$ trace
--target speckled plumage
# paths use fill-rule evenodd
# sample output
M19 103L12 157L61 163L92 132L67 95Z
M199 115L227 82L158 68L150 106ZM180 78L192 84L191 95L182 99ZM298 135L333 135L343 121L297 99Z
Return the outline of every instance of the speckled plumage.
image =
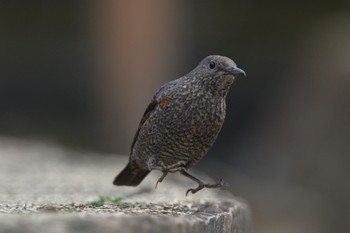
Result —
M196 68L186 75L164 85L157 91L143 116L133 141L129 163L125 169L115 179L114 184L119 185L130 185L134 186L141 182L144 177L153 169L163 170L167 166L171 166L181 161L185 163L179 166L184 170L188 169L205 155L211 147L216 139L224 122L226 105L225 98L229 89L233 82L236 75L245 74L231 59L221 56L208 56L202 60Z

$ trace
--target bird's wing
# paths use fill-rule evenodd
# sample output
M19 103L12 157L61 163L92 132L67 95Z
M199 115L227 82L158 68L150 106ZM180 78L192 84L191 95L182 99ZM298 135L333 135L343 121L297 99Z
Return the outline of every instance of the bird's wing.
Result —
M146 109L140 122L137 130L134 136L131 146L131 153L132 153L134 145L136 141L139 134L139 132L144 123L148 118L154 110L156 106L157 106L159 102L155 99L152 99L151 103L150 103Z
M131 146L131 153L132 153L134 146L139 134L139 132L145 122L149 117L155 109L158 104L159 104L160 98L161 96L165 95L174 88L174 87L178 82L178 80L174 80L174 81L169 82L164 85L157 91L152 100L146 109L140 122L137 130L134 136Z

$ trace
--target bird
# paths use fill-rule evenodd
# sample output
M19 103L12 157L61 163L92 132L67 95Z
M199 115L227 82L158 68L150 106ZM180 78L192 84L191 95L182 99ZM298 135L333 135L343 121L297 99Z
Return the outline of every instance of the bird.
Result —
M113 184L119 186L137 186L153 170L161 170L162 176L157 180L156 187L170 173L178 172L197 183L199 187L187 189L186 197L190 191L193 194L204 188L219 188L227 185L222 179L215 183L206 183L187 171L205 156L214 143L223 125L226 113L226 96L236 77L246 75L245 71L237 67L236 63L228 57L217 55L208 55L194 69L187 74L160 87L154 95L144 113L131 144L131 150L128 165L115 177Z

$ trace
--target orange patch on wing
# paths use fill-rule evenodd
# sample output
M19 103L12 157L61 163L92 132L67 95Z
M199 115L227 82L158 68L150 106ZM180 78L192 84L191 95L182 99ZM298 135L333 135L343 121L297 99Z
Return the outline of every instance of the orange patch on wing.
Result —
M168 100L166 98L162 97L160 101L160 106L164 109L166 109L168 105Z

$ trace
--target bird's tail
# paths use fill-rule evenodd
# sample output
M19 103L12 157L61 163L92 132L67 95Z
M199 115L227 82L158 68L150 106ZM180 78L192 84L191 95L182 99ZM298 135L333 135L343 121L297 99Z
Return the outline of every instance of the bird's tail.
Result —
M119 174L114 180L113 183L114 185L123 186L123 185L128 186L135 186L139 185L144 178L148 175L150 171L148 170L146 170L132 171L130 163L127 164L127 165Z

